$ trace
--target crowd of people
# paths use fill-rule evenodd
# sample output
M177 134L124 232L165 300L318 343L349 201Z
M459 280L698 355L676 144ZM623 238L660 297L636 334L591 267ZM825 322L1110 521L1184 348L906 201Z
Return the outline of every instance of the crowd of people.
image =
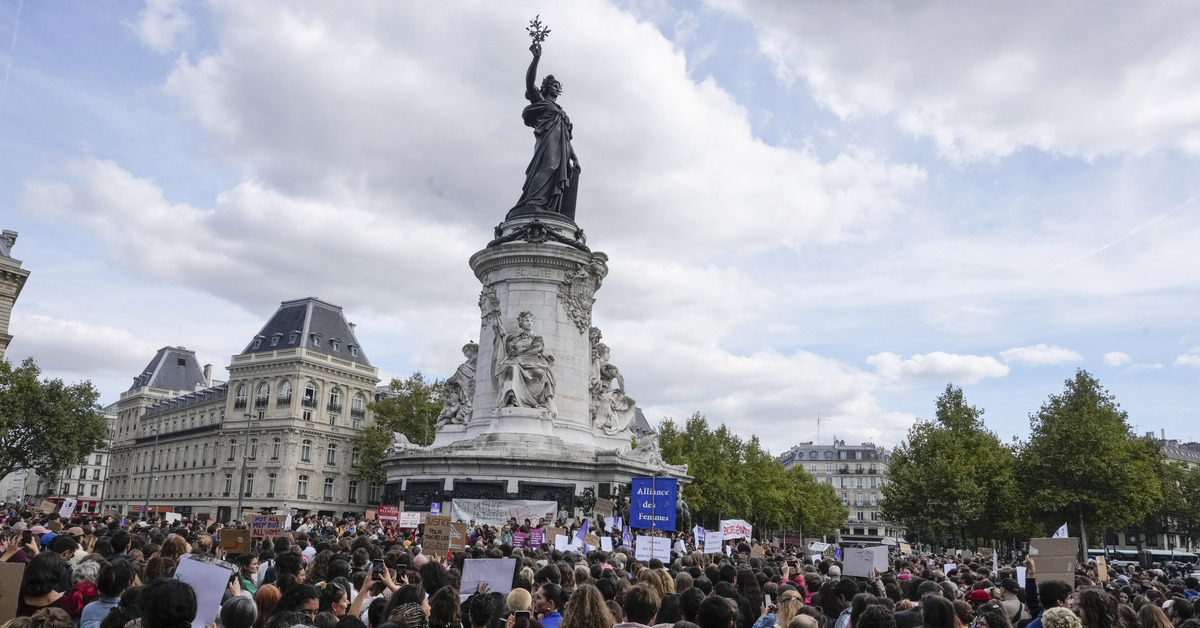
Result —
M889 570L857 578L842 575L843 565L830 554L813 559L803 548L784 549L733 540L729 553L706 554L687 545L668 560L636 560L634 552L621 544L612 551L556 551L552 545L512 547L511 531L521 526L472 526L465 549L445 555L428 555L421 550L421 537L379 527L379 523L304 519L294 529L257 544L248 553L224 554L218 542L220 526L188 522L101 520L10 512L0 530L0 562L25 563L15 617L2 628L184 628L211 625L227 628L611 628L1200 628L1197 579L1176 569L1106 568L1100 573L1093 562L1080 566L1072 583L1054 579L1038 583L1035 560L1024 557L1024 584L1019 582L1016 560L965 562L953 556L891 553ZM216 617L198 617L197 591L173 574L188 559L227 567L230 573ZM473 558L515 558L509 591L493 591L486 585L460 591L465 560Z

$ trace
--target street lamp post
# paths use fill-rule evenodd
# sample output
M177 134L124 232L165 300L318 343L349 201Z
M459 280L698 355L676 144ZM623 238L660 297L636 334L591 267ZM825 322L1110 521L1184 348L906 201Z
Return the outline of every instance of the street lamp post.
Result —
M157 472L157 451L162 422L161 418L154 426L155 439L152 451L152 456L150 468L150 474L144 503L141 514L144 519L148 519L148 506L154 482Z
M248 445L250 430L251 413L247 412L245 415L246 424L244 440L242 462L237 504L236 517L241 517L247 469L246 469L248 457Z

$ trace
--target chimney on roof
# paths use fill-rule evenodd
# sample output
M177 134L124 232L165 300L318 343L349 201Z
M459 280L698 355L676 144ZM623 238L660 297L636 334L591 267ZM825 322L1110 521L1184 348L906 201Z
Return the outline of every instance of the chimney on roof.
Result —
M212 364L205 364L203 370L205 384L207 388L212 386Z
M356 324L352 322L348 322L348 325L351 332L353 334L356 328Z
M1165 428L1160 428L1161 439L1163 440L1167 440L1165 438Z

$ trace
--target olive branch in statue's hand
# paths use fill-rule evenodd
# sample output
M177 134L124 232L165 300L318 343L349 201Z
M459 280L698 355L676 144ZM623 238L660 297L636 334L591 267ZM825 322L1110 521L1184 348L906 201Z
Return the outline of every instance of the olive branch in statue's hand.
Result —
M536 51L532 46L531 49L535 51L535 55L540 53L540 43L546 40L551 31L544 25L540 21L540 13L534 19L530 21L527 31L533 41Z

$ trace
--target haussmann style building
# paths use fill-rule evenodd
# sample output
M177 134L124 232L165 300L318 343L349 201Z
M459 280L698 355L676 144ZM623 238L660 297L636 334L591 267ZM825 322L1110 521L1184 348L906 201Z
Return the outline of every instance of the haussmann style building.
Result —
M789 469L800 466L819 482L827 483L833 488L849 511L849 519L843 524L839 540L843 544L865 543L870 544L890 543L903 535L903 530L897 525L884 521L880 513L883 486L887 481L890 453L886 448L867 442L857 445L849 445L835 437L832 444L799 443L780 456L780 461Z

